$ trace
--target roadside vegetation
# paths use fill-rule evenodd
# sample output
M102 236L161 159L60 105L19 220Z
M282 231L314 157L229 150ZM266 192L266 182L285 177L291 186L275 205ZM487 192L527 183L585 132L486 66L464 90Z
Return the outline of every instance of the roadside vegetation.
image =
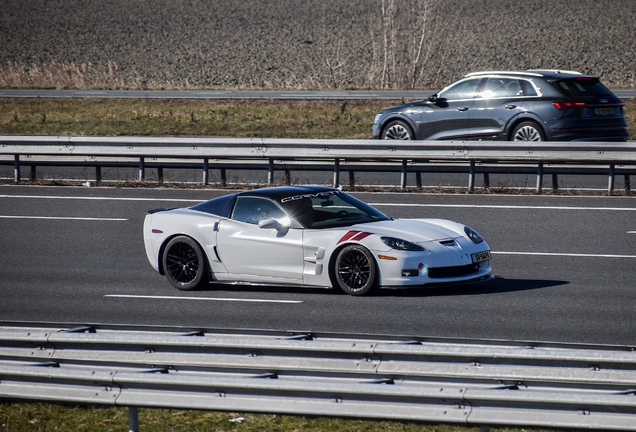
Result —
M146 432L305 432L478 432L481 428L444 425L427 425L412 423L377 421L368 421L348 419L314 418L298 416L260 415L240 413L228 413L158 409L139 409L139 430ZM4 432L121 432L128 431L128 408L102 408L33 403L9 404L0 404L0 430ZM491 432L522 432L524 429L492 428ZM532 429L537 432L541 430Z
M313 101L243 100L230 100L224 101L199 99L195 100L142 99L40 98L35 99L3 98L0 102L0 135L80 135L103 136L217 136L221 137L258 138L371 139L371 127L375 114L382 108L402 101L395 100ZM629 130L631 139L636 141L636 99L627 99L626 104Z

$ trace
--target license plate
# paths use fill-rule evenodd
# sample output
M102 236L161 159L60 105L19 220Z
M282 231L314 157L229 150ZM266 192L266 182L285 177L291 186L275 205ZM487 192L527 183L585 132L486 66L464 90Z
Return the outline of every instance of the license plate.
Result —
M479 252L472 255L474 264L475 263L477 263L491 259L491 254L489 250L481 252Z
M614 108L596 108L595 111L597 115L613 115L614 113Z

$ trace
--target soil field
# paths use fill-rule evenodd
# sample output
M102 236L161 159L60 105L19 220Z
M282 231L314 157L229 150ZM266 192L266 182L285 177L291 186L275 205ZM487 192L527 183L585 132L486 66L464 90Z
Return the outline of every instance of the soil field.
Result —
M438 88L469 71L541 68L576 70L601 77L607 86L636 87L636 0L525 0L519 3L508 0L285 0L0 0L0 87L153 88Z

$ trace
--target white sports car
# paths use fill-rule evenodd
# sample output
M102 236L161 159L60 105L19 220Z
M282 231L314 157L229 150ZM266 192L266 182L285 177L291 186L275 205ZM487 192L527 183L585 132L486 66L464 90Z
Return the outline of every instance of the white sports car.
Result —
M337 189L317 186L283 186L247 191L221 197L187 208L151 210L146 216L143 229L146 254L152 266L179 290L197 289L209 283L237 283L318 287L337 287L351 295L365 295L380 287L408 287L442 283L453 284L489 279L491 272L489 247L480 235L469 227L452 221L437 219L407 219L393 220L367 204Z

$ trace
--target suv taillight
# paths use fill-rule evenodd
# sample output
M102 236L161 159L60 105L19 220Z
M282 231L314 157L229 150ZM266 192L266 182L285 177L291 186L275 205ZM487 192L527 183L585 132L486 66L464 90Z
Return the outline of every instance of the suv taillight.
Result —
M553 102L553 104L557 109L561 111L565 111L570 108L575 107L585 106L585 102Z

